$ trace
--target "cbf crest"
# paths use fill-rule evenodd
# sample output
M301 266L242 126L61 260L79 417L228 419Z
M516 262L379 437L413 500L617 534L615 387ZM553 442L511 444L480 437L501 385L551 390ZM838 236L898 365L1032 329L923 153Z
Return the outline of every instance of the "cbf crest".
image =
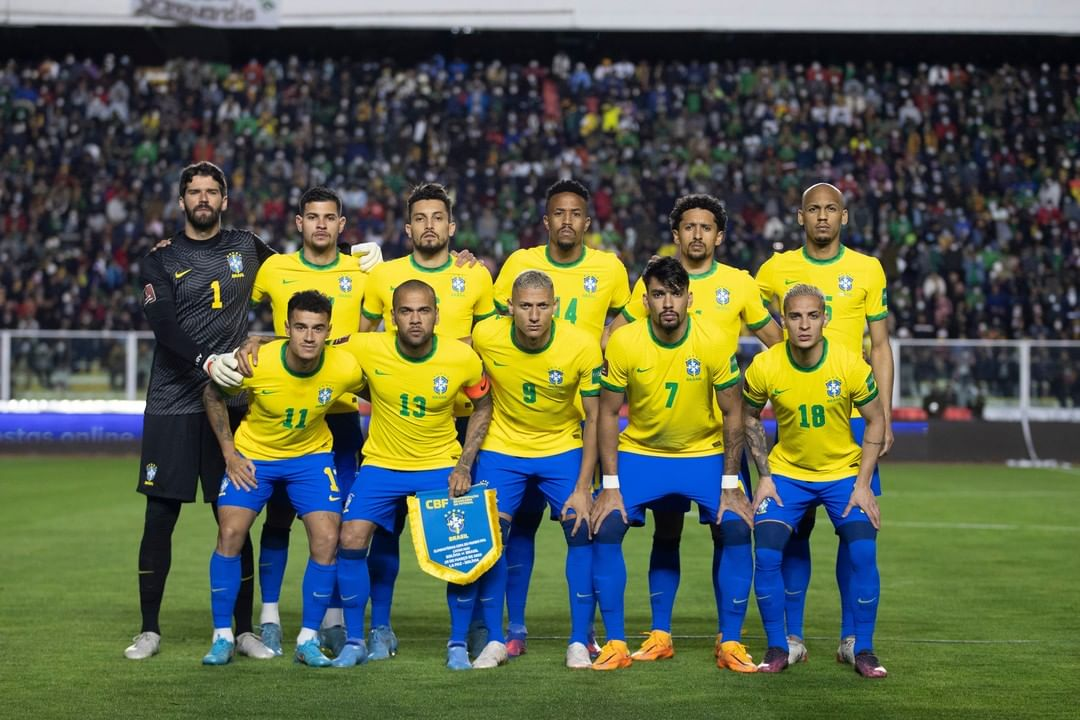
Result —
M549 384L555 386L559 386L563 384L564 380L564 373L558 369L549 369L548 374Z
M586 294L594 294L598 289L599 282L597 277L592 275L584 277L583 284L583 288Z
M451 289L453 293L459 295L464 293L466 289L466 279L462 276L454 276L451 280Z
M158 470L158 466L154 463L148 463L145 468L145 485L152 486Z
M326 405L333 399L333 389L329 386L321 386L318 391L317 398L319 405Z
M715 295L716 303L721 306L725 306L729 304L731 300L731 292L726 288L721 287L716 290Z
M830 398L836 398L840 396L842 391L842 382L838 379L830 379L825 383L827 396Z
M846 292L850 292L854 286L854 279L849 275L845 274L838 277L838 286L841 291Z
M453 509L445 513L446 525L451 534L456 535L462 533L466 524L466 517L464 511L457 509Z
M353 287L352 278L347 275L343 275L339 277L339 288L342 293L350 293Z
M447 377L440 375L433 378L433 389L436 394L443 395L447 392L449 383Z
M233 278L239 278L244 276L243 258L241 252L230 252L227 256L227 263Z
M695 357L691 357L686 360L685 364L687 375L691 378L697 378L701 372L701 362Z

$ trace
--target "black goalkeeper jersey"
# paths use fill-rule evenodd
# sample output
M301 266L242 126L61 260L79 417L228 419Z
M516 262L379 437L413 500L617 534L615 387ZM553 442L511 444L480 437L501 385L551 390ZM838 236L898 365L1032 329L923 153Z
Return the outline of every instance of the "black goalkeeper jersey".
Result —
M143 287L144 309L158 339L155 349L147 394L145 413L153 415L176 415L204 412L201 394L207 378L201 366L209 354L228 352L234 349L246 338L252 288L257 271L263 260L273 253L253 232L224 228L219 235L207 241L191 241L182 232L173 237L169 246L147 254L140 263L140 281ZM180 333L168 333L169 337L186 335L193 343L186 341L163 347L166 326L175 329L173 323L179 327ZM242 394L237 400L243 404Z

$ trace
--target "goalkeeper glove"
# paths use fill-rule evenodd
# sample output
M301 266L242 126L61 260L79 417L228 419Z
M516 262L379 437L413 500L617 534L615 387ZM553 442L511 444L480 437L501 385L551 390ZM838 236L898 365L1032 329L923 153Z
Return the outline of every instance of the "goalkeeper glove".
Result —
M351 255L358 258L361 270L366 273L370 271L383 260L381 246L375 242L365 242L351 246Z
M238 363L235 350L231 353L210 355L204 363L203 368L213 382L222 387L235 388L241 385L243 378L238 369Z

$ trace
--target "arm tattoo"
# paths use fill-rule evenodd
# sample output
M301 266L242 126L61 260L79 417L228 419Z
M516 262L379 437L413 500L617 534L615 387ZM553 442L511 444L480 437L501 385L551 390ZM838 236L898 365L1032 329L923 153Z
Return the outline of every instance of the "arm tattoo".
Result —
M474 411L468 422L465 440L457 466L466 471L470 470L476 455L486 435L492 417L493 409L492 399L490 393L475 401Z
M745 440L745 426L732 427L733 423L724 422L722 429L725 462L723 474L738 474Z
M208 382L204 388L203 397L203 402L210 425L222 449L233 443L233 436L230 426L227 408L224 400L212 382Z
M763 427L760 421L760 417L751 412L747 412L744 421L745 440L755 461L759 475L771 475L769 464L767 443Z

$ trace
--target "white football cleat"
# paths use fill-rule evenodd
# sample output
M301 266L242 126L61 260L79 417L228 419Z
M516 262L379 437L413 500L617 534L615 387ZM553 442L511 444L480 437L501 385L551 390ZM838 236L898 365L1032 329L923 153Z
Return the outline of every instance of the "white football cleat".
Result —
M837 652L837 662L851 665L855 665L855 656L854 652L855 636L848 636L841 639Z
M264 644L257 636L250 632L246 632L238 635L235 650L237 654L244 655L256 659L271 659L277 656L275 652Z
M788 635L787 640L789 647L789 665L794 665L798 663L806 661L808 655L806 647L802 639L793 635Z
M474 669L487 669L494 668L507 663L509 659L506 643L492 641L487 643L484 648L476 659L471 662Z
M133 643L125 649L124 654L126 658L133 660L139 660L146 659L155 655L159 652L161 637L158 633L152 632L143 632L133 638Z
M592 664L590 653L586 645L580 642L571 643L567 648L566 655L566 667L572 669L590 669Z

